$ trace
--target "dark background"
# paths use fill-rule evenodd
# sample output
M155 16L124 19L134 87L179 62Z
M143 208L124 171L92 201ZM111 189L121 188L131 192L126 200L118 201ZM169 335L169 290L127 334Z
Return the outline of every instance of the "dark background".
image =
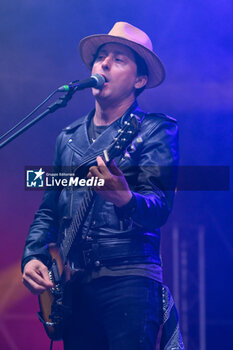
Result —
M16 0L12 2L2 0L0 7L0 108L1 112L0 135L5 132L29 112L57 87L72 80L86 78L90 74L78 55L78 42L85 36L98 33L107 33L116 21L127 21L148 33L154 45L154 50L162 60L166 68L167 78L161 86L144 92L138 102L146 111L166 113L176 118L179 124L181 165L228 165L232 168L232 137L233 83L232 0L214 1L209 0L192 2L187 0L105 1L88 0L84 1L71 0L49 1ZM25 238L35 211L39 206L42 192L24 191L24 167L28 165L51 165L55 140L61 129L94 107L91 92L86 90L75 95L67 108L59 111L45 119L0 151L1 169L0 173L1 195L0 213L1 217L0 276L0 345L3 350L23 350L48 348L48 341L36 318L37 300L22 287L19 266ZM231 348L233 331L232 280L233 241L232 234L232 189L228 191L177 192L173 212L163 230L163 252L165 268L165 280L174 291L174 230L178 230L180 262L184 252L188 257L186 267L187 275L194 278L193 283L189 282L186 294L188 306L188 320L181 317L181 324L184 329L187 348L193 349L194 343L198 344L198 310L191 302L200 296L198 264L203 255L199 255L197 238L200 233L204 238L204 278L205 324L206 343L195 348L213 350ZM182 302L181 298L178 304L182 316ZM196 326L192 328L191 324L196 322ZM57 343L55 349L61 348Z

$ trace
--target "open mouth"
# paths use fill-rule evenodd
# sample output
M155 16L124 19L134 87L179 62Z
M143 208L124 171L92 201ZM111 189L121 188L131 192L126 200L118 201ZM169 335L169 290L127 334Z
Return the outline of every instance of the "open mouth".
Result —
M101 74L105 79L105 83L107 83L109 81L105 75Z

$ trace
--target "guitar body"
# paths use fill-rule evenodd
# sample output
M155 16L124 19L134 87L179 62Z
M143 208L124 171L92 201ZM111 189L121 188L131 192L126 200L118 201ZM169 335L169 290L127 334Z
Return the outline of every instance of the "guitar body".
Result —
M39 297L39 301L40 311L38 314L40 320L43 324L46 332L49 338L53 340L60 340L62 339L65 316L68 312L67 308L64 304L64 289L66 284L70 278L70 272L69 265L64 265L61 256L59 252L59 247L55 244L51 244L49 247L49 251L52 258L52 265L49 271L49 275L51 280L54 284L54 288L51 288L43 292Z

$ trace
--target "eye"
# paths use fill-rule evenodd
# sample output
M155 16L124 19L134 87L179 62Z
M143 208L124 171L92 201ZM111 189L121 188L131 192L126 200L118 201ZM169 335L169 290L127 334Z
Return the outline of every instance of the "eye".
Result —
M125 61L121 58L117 57L114 59L118 62L123 62Z
M99 54L96 58L95 62L96 61L100 61L103 60L106 56L103 54Z

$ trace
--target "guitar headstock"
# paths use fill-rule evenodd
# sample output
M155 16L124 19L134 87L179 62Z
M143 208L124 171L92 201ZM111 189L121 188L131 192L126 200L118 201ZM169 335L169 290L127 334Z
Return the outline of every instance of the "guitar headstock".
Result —
M109 147L103 152L104 158L106 163L108 163L114 158L122 154L127 148L135 137L138 132L140 124L140 122L139 117L132 113L131 112L130 117L127 121L125 121L123 126L122 128L118 130L118 133Z

